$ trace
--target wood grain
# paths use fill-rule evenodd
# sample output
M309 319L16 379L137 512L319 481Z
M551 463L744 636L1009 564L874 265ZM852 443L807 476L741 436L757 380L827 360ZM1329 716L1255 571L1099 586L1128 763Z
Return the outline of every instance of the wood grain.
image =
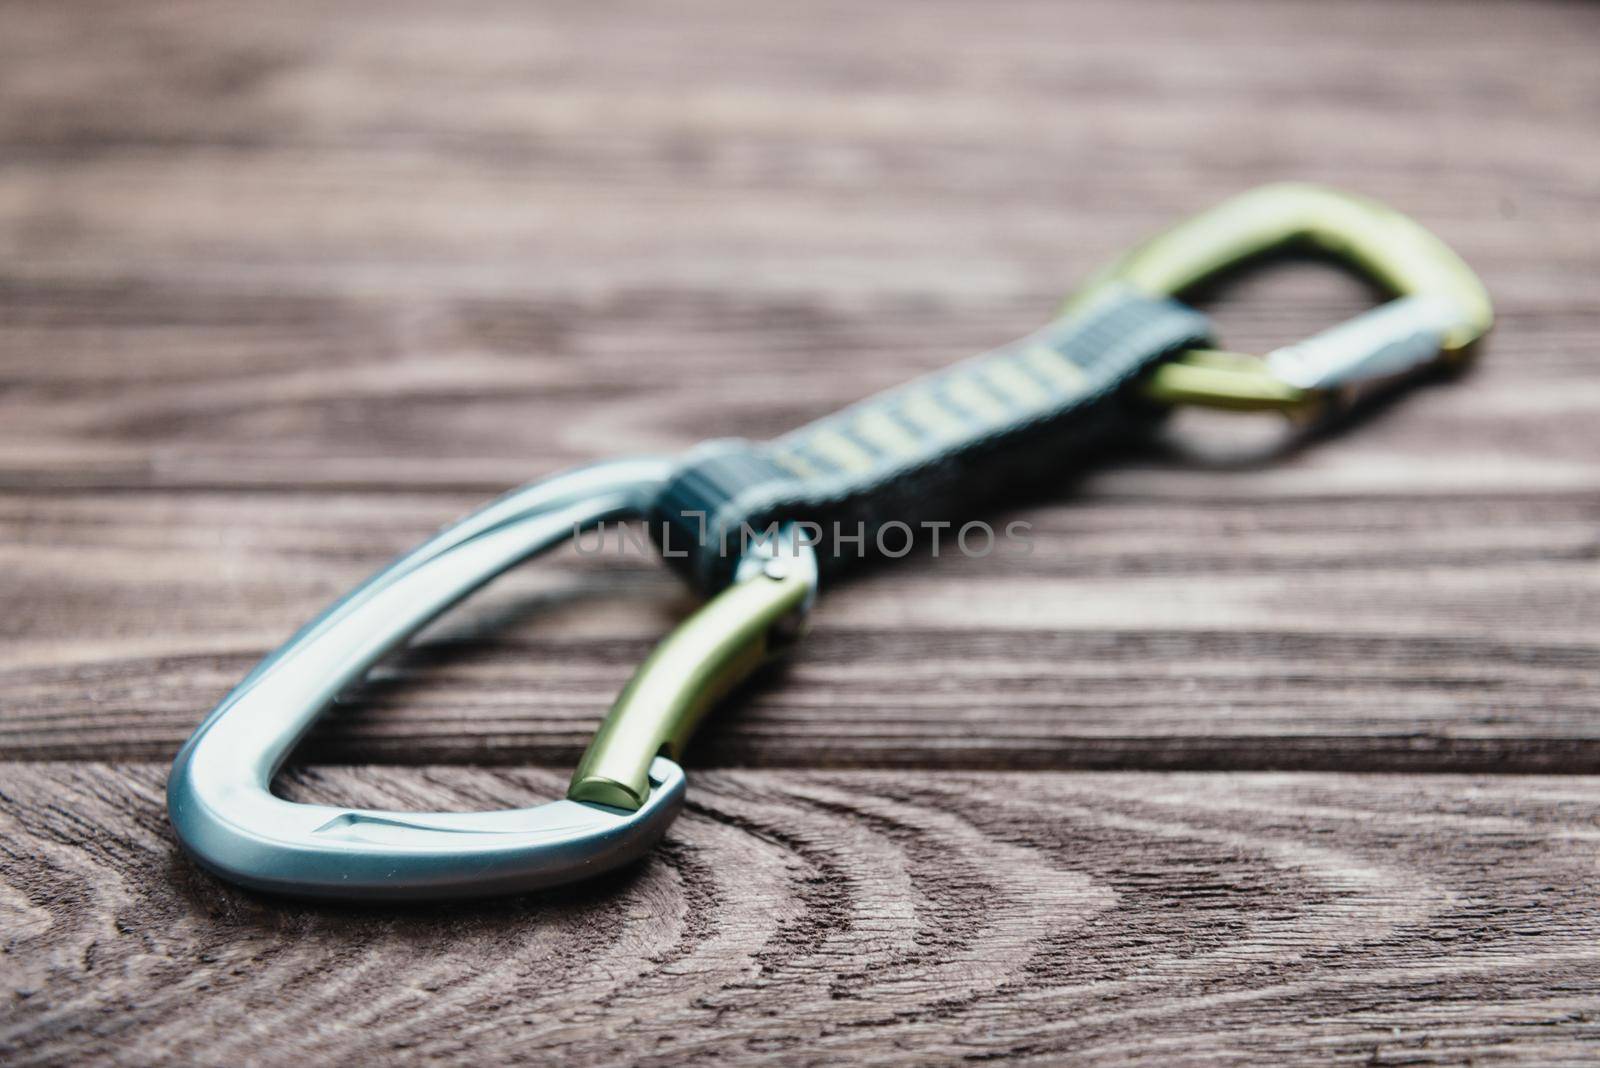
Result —
M1535 498L1301 501L1157 500L1092 493L1019 513L1035 524L1030 555L904 560L829 591L788 670L737 696L700 734L689 766L1190 767L1579 770L1600 768L1598 498L1545 493ZM200 717L264 653L332 599L471 500L412 494L76 494L0 498L0 530L14 545L0 557L13 588L13 663L0 671L0 750L37 759L156 758L172 753ZM631 668L691 602L657 561L614 551L598 557L564 556L526 568L443 621L348 700L303 751L308 760L571 765Z
M248 664L357 578L485 494L570 463L722 433L765 436L1030 328L1077 278L1136 235L1251 182L1278 176L1343 178L1417 213L1485 272L1502 320L1481 368L1315 447L1251 462L1232 461L1234 426L1175 426L1175 446L1102 473L1033 519L1041 545L1027 563L959 560L904 567L830 594L798 670L706 741L707 762L1049 766L1593 768L1596 515L1594 343L1600 338L1600 229L1583 151L1525 152L1546 142L1600 148L1585 105L1600 83L1583 47L1597 20L1581 8L1439 18L1419 59L1414 14L1156 5L1136 20L1107 5L1073 9L1076 49L1042 48L1035 31L1063 18L1049 5L1011 5L971 51L972 14L941 4L906 41L899 12L847 13L894 50L839 41L840 8L742 18L716 8L669 21L632 9L470 7L442 30L424 9L179 6L97 11L31 12L8 21L0 180L0 470L7 656L0 735L12 756L59 758L163 755ZM527 611L556 577L532 576L478 620L397 667L397 680L330 729L312 758L566 762L638 653L684 606L650 574L626 568L564 612ZM1351 313L1370 298L1360 285L1305 269L1276 271L1218 295L1229 342L1257 349ZM936 648L960 649L962 671L909 695L897 680ZM1266 93L1289 37L1317 42L1291 94ZM1215 47L1244 21L1267 47L1231 67ZM1092 89L1135 56L1140 88ZM1218 136L1240 154L1228 169L1212 163ZM1249 131L1224 116L1250 101ZM1430 143L1406 143L1425 115Z
M690 812L640 868L578 889L473 906L394 909L316 907L245 894L197 873L176 851L160 814L161 767L47 764L0 769L0 891L9 1000L0 1012L0 1049L9 1065L37 1064L62 1050L107 1062L293 1063L432 1057L542 1063L826 1062L859 1057L941 1063L999 1058L1107 1064L1131 1061L1407 1064L1579 1061L1600 1043L1600 898L1592 885L1600 793L1594 780L1320 775L990 774L729 771L696 776ZM290 796L430 808L530 803L560 789L550 773L451 768L333 769L289 782Z
M448 298L424 313L417 298L244 297L217 288L84 287L71 283L0 286L0 365L7 372L8 419L0 429L0 486L23 489L390 489L492 492L566 466L624 452L678 450L710 434L768 437L1038 327L1090 264L1113 256L1123 240L1101 232L1082 271L1040 273L1041 289L989 297L940 293L878 298L839 308L828 295L621 291L585 306L536 290L504 297ZM1112 490L1148 494L1280 496L1594 493L1600 482L1588 415L1597 403L1592 341L1600 330L1600 305L1588 297L1553 311L1497 288L1498 327L1475 374L1426 392L1336 440L1288 455L1262 454L1243 472L1200 449L1134 459L1108 481ZM1214 304L1232 347L1263 350L1344 318L1371 302L1365 289L1322 268L1300 266L1241 282ZM1226 445L1253 421L1234 417L1198 428L1178 423L1174 440ZM1592 264L1572 268L1592 293L1600 288L1599 238ZM426 318L410 338L392 338L412 315Z
M952 4L932 7L909 38L896 10L747 15L716 7L668 21L634 8L470 6L445 26L421 8L176 5L96 10L29 11L8 17L0 127L0 475L0 641L0 742L13 757L162 757L249 664L355 580L479 499L528 477L621 451L679 448L709 433L766 436L1031 328L1081 275L1133 238L1254 181L1289 176L1344 181L1413 211L1480 267L1501 318L1481 367L1313 447L1251 460L1239 419L1178 421L1169 450L1132 458L1019 515L1038 524L1038 550L1027 561L920 561L829 593L806 651L780 687L757 690L702 740L706 764L1595 769L1596 522L1600 227L1584 149L1596 150L1592 11L1522 6L1515 18L1470 9L1429 19L1423 54L1416 14L1379 7L1333 16L1305 4L1266 14L1238 4L1073 8L1074 48L1041 47L1037 31L1065 17L1051 5L1012 4L993 26ZM519 578L394 670L306 751L310 759L566 763L645 644L687 607L651 568L577 569ZM1352 313L1371 298L1360 284L1305 267L1248 278L1213 301L1233 345L1259 349ZM1284 39L1310 41L1291 93L1261 91L1285 73ZM842 19L897 41L894 50L840 41ZM1262 46L1230 64L1226 35L1246 22Z
M1583 772L1600 770L1600 125L1600 8L1575 4L1050 1L784 4L609 2L0 2L0 762L0 927L0 1061L8 1064L417 1062L720 1063L1587 1063L1600 1036L1594 862L1600 779L1242 772L1238 769ZM1484 276L1499 319L1479 366L1303 448L1275 448L1271 425L1184 415L1156 447L1015 507L1036 528L1031 556L906 561L829 590L795 663L740 695L705 728L691 755L691 812L638 870L570 891L458 909L313 908L239 893L197 873L175 850L161 810L166 761L195 721L264 653L353 582L492 493L574 463L726 435L769 436L1035 327L1078 280L1136 238L1250 185L1277 179L1320 180L1385 199L1437 231ZM549 797L630 666L691 604L652 560L567 555L514 573L379 670L303 748L293 777L289 794L405 807L498 806ZM1366 307L1367 288L1319 266L1283 266L1207 295L1229 345L1262 351Z
M1483 375L1333 447L1274 465L1265 482L1302 492L1595 491L1593 341L1600 332L1600 194L1594 183L1597 11L1576 6L1415 9L1242 4L1038 4L978 15L957 2L866 12L842 3L754 15L720 2L668 19L646 6L467 4L449 21L423 7L163 4L17 13L0 48L8 89L0 120L0 368L7 370L0 484L27 487L399 486L498 489L565 464L634 449L678 448L711 433L766 436L1037 326L1074 283L1134 239L1255 182L1290 176L1353 186L1416 214L1482 270L1502 319ZM1364 303L1360 290L1286 284L1245 309L1222 308L1230 343L1249 349L1295 337ZM1155 484L1215 493L1216 480L1160 473Z

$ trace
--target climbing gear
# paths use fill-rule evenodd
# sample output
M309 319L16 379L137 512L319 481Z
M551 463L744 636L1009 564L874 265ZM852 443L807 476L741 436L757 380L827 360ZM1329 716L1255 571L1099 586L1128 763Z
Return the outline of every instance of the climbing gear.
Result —
M1468 267L1416 223L1369 201L1312 186L1287 185L1248 192L1141 245L1091 281L1055 322L1017 342L847 409L769 443L713 441L678 459L647 457L596 464L525 486L444 531L339 601L254 669L201 724L176 758L168 788L169 814L181 842L204 868L244 886L302 896L359 899L428 899L522 891L581 879L638 858L659 839L684 801L681 753L707 708L798 636L821 581L874 549L882 556L891 530L903 545L917 526L940 526L1023 481L1038 481L1156 424L1168 404L1306 411L1374 381L1391 379L1437 360L1454 360L1492 324L1488 298ZM508 568L582 531L625 518L646 518L665 555L710 599L646 658L601 724L563 799L525 810L411 813L292 803L271 794L270 782L296 743L339 693L441 612ZM1215 350L1206 318L1174 297L1248 257L1302 243L1342 257L1399 296L1390 303L1263 359Z
M1066 306L1077 311L1125 287L1150 296L1177 296L1255 257L1294 246L1321 252L1352 266L1398 297L1331 329L1260 358L1217 350L1190 350L1156 368L1143 384L1149 397L1168 404L1193 404L1224 408L1302 411L1328 407L1435 362L1458 362L1494 321L1487 292L1472 270L1437 237L1406 216L1373 201L1313 185L1286 183L1258 188L1181 223L1139 245L1094 276Z

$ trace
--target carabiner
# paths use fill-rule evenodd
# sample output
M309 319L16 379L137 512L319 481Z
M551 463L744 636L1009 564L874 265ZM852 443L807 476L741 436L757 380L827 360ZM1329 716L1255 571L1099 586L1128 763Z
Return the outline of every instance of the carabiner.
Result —
M441 533L349 594L256 667L198 727L176 758L168 788L170 818L181 843L207 870L249 887L312 897L414 899L486 895L573 881L627 863L658 840L684 801L681 749L710 705L798 634L818 589L820 569L838 569L869 544L884 549L884 532L962 512L1021 478L1039 478L1157 421L1147 401L1293 409L1320 402L1345 388L1460 352L1487 330L1493 318L1481 285L1456 256L1412 221L1366 201L1310 186L1274 186L1246 194L1143 245L1098 276L1058 320L1014 343L850 407L770 442L716 441L675 459L648 457L594 465L521 488ZM533 808L477 813L405 813L292 803L271 794L271 780L297 741L346 686L444 610L510 567L585 529L613 520L646 517L670 559L710 599L647 658L620 694L579 764L565 798ZM1297 240L1310 241L1350 259L1403 298L1263 360L1212 350L1210 322L1172 296L1242 258Z
M177 756L167 787L170 818L182 844L203 867L242 886L300 896L361 899L421 899L502 893L573 881L627 863L654 845L683 804L684 775L675 758L708 705L792 635L815 593L814 556L791 536L753 546L737 582L693 616L641 666L592 746L566 799L527 809L466 813L408 813L293 803L271 794L270 782L294 745L340 691L365 675L375 662L464 596L515 564L599 523L643 515L673 470L668 460L645 458L599 464L524 487L479 511L399 560L331 607L252 671L203 722Z
M1471 269L1442 241L1405 215L1368 199L1312 184L1284 183L1260 187L1235 197L1140 244L1096 275L1066 306L1069 311L1082 309L1114 292L1127 288L1147 295L1177 297L1201 283L1248 260L1285 248L1306 247L1345 262L1398 297L1335 327L1261 357L1210 349L1190 350L1155 368L1143 386L1147 395L1159 402L1239 409L1305 410L1326 405L1351 388L1400 377L1435 361L1456 361L1492 327L1493 313L1486 290Z

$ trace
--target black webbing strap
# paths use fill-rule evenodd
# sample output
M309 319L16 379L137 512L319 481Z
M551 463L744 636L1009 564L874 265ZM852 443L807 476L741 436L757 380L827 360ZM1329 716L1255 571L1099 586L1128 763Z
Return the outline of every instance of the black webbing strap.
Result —
M1205 345L1211 330L1206 316L1174 300L1149 298L1129 292L1112 297L1084 312L1058 320L1023 339L849 407L771 442L713 441L694 450L657 501L652 528L668 558L706 593L726 586L744 549L779 521L813 523L820 563L826 571L873 552L888 525L954 520L1023 480L1061 472L1128 424L1130 415L1143 416L1122 389L1132 378L1178 350ZM896 530L896 556L905 536Z

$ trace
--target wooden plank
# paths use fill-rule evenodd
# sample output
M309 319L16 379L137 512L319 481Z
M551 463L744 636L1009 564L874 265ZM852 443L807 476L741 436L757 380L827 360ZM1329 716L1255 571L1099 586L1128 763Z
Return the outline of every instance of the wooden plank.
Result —
M1593 880L1600 788L1595 780L1321 775L1148 775L724 772L693 776L690 808L661 849L637 869L570 890L471 906L349 909L284 902L234 890L199 873L177 853L163 819L160 767L55 764L0 768L0 885L7 992L0 1009L0 1049L9 1065L67 1061L265 1063L439 1057L573 1063L1015 1058L1100 1064L1142 1059L1384 1064L1578 1062L1600 1042L1600 901ZM528 804L560 789L555 773L454 768L336 769L296 778L286 788L296 798L431 807Z
M283 1063L417 1059L607 1063L1027 1060L1542 1064L1593 1060L1600 1000L1593 862L1600 785L1591 779L997 772L1088 767L1597 770L1600 267L1598 8L1566 4L1257 4L1240 0L786 5L520 2L87 3L0 9L0 755L56 762L0 765L0 1062ZM650 862L585 888L475 906L404 910L309 907L235 892L177 856L161 812L164 761L200 715L273 643L375 566L491 492L575 462L732 433L762 438L1032 328L1075 281L1133 239L1253 183L1319 179L1385 198L1433 227L1483 273L1501 318L1481 367L1310 449L1251 460L1252 424L1183 418L1169 443L1020 513L1038 524L1031 557L909 562L830 591L788 676L747 692L705 731L692 756L692 808ZM300 757L432 764L302 771L283 785L292 796L416 807L497 806L555 796L564 772L461 767L458 763L567 766L629 667L689 604L652 563L568 558L514 576L380 671ZM1230 345L1257 351L1352 313L1372 295L1317 269L1286 269L1222 290L1213 302Z
M1572 5L1529 5L1510 13L1459 3L1420 13L1367 3L1358 16L1296 9L1263 15L1252 3L1152 4L1132 18L1116 4L1012 3L1000 17L952 2L867 13L842 1L756 16L725 0L668 21L648 6L466 4L448 20L386 4L317 4L109 7L98 24L120 32L84 33L78 11L19 12L3 57L17 74L0 133L57 177L52 206L68 206L21 236L51 253L29 271L72 274L120 263L140 272L200 278L220 260L243 278L341 274L374 285L413 283L469 263L532 266L564 286L584 286L594 273L655 272L665 258L695 278L753 279L697 257L684 238L759 258L764 282L838 275L828 250L871 248L890 228L920 246L900 253L910 272L927 252L940 272L959 253L949 227L1056 263L1073 235L1064 218L1175 209L1193 194L1231 191L1241 171L1357 177L1452 214L1546 228L1561 248L1584 247L1558 204L1592 195L1582 148L1592 146L1594 13ZM753 250L777 233L794 239L788 252ZM517 275L478 269L500 286L523 284ZM25 168L15 177L31 193L42 176ZM943 215L947 231L909 224ZM248 264L240 248L273 253Z
M857 307L833 308L826 296L617 292L590 307L531 293L505 298L445 298L429 313L427 338L395 339L395 318L416 313L415 297L364 300L256 295L160 286L7 285L0 276L0 383L6 387L7 417L0 425L0 486L21 489L432 487L488 493L565 466L621 453L681 449L706 436L772 437L868 395L1020 335L1045 321L1065 288L997 298L864 299ZM1263 419L1235 416L1182 420L1172 428L1173 454L1142 457L1108 483L1112 489L1150 494L1411 495L1596 491L1600 477L1590 413L1598 401L1593 373L1600 309L1592 298L1555 312L1497 291L1501 321L1475 374L1422 392L1343 435L1292 454L1272 454ZM1238 287L1218 307L1230 345L1259 351L1335 322L1370 302L1363 289L1323 268L1280 269ZM1571 272L1600 293L1600 265ZM1110 257L1120 242L1098 240L1095 259Z
M701 733L690 762L696 766L1178 767L1577 770L1600 768L1599 573L1594 565L1600 501L1588 495L1313 501L1154 500L1087 493L1022 514L1035 524L1030 554L927 558L881 567L829 591L787 672L739 696ZM0 752L33 759L164 758L250 665L344 590L468 504L468 495L266 493L0 495L0 572L9 591L7 664L0 670ZM564 555L520 570L443 621L348 700L303 752L311 760L570 765L633 666L692 601L656 560L619 553L615 541L602 556Z
M1074 282L1132 240L1258 180L1305 176L1352 184L1416 213L1483 270L1503 317L1483 375L1339 445L1300 456L1265 475L1300 491L1595 490L1593 353L1600 329L1600 196L1593 187L1596 12L1573 6L1366 8L1360 14L1260 13L1252 3L1162 4L1138 19L1111 5L1014 4L998 17L944 2L917 15L831 4L758 17L720 0L667 22L647 8L474 4L447 20L385 4L110 8L83 34L81 6L10 12L0 55L10 90L0 101L0 313L0 483L21 487L444 485L496 488L563 464L637 448L676 448L711 433L766 435L1036 326ZM1357 290L1291 284L1239 313L1228 340L1253 349L1332 321L1366 298ZM1111 74L1138 70L1137 92ZM1288 76L1296 90L1263 92Z
M40 7L8 12L0 53L0 400L0 584L4 753L54 759L164 756L249 664L364 573L478 499L523 478L619 451L679 448L709 433L766 436L1032 327L1071 283L1131 239L1257 180L1307 176L1352 183L1418 214L1484 270L1502 317L1482 368L1314 447L1260 464L1239 460L1239 420L1174 427L1223 439L1133 458L1038 511L1039 548L1027 561L939 560L828 591L814 636L781 686L757 690L703 738L695 759L716 764L1595 769L1596 449L1594 354L1600 335L1600 228L1574 224L1594 216L1594 12L1570 6L1363 8L1359 17L1231 3L1160 4L1136 19L1117 6L1020 3L980 16L948 3L918 13L823 5L777 15L714 0L669 21L635 6L469 4L444 21L422 7L161 5L96 9ZM532 570L398 664L305 752L307 758L568 763L631 664L687 604L654 569L605 563L566 579ZM1220 294L1229 342L1260 349L1355 311L1371 294L1317 270L1283 270Z

